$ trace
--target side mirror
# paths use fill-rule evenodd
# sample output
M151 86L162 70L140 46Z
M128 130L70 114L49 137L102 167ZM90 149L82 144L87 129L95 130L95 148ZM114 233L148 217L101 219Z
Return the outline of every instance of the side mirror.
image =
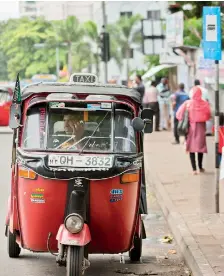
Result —
M10 108L10 114L9 127L12 129L16 129L20 126L21 118L21 106L20 104L12 103L11 107Z
M144 122L141 118L137 117L135 117L132 121L132 125L135 131L139 132L143 130L144 128Z
M141 117L143 121L145 126L144 129L144 133L152 133L153 131L153 118L154 112L153 110L149 108L144 108L146 109L143 109L141 113Z

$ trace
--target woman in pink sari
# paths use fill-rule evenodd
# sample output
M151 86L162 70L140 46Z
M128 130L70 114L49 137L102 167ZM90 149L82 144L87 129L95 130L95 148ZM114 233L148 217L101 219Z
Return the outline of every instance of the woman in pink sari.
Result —
M202 99L202 90L197 86L193 88L193 94L192 99L185 102L178 110L176 114L176 117L180 122L183 118L186 108L188 109L190 128L189 126L189 131L187 136L186 149L190 154L190 158L193 171L194 174L197 174L197 169L195 157L195 153L198 153L198 166L200 172L204 172L203 165L202 167L203 155L205 153L207 153L206 136L206 123L210 118L211 114L210 107L208 102Z

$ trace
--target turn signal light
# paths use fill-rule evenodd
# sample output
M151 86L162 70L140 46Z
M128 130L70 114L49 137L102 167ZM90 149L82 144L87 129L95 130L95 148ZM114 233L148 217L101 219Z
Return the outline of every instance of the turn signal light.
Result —
M138 182L139 180L139 172L133 172L135 173L131 172L133 173L126 173L121 176L121 183L125 183Z
M33 179L36 179L36 175L37 176L35 172L31 170L23 169L25 168L20 168L19 171L19 176L23 178L31 179L35 180Z

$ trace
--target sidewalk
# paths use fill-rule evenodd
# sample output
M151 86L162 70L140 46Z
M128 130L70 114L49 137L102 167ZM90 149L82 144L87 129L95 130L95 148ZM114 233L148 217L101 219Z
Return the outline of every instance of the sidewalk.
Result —
M145 136L145 161L147 180L148 186L153 186L156 196L176 240L188 266L191 269L194 276L205 275L203 276L224 275L224 215L215 214L215 198L214 179L214 160L213 137L207 137L209 154L204 157L204 166L206 170L205 174L193 176L189 158L185 151L183 145L170 145L173 138L172 133L168 132L155 133Z

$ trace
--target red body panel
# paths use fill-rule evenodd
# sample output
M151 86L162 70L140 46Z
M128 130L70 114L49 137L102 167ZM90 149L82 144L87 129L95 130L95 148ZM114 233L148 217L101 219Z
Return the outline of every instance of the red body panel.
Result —
M67 188L67 181L63 181L46 179L38 176L37 180L32 180L19 178L18 183L18 195L19 215L22 237L23 247L35 251L47 251L47 240L50 231L52 235L50 242L50 247L53 251L57 251L57 246L56 235L61 224L63 223L66 200ZM37 203L39 199L43 200L44 203ZM37 202L31 202L31 198L35 199ZM39 193L39 198L36 197Z
M119 253L128 251L132 244L132 240L136 224L136 212L139 206L136 200L138 198L139 186L137 182L134 183L120 184L120 177L113 178L102 181L92 181L90 187L90 228L92 240L89 247L89 253ZM110 202L110 191L113 189L123 189L123 199L116 202Z
M15 175L15 167L16 166L12 165L11 183L11 187L12 193L10 197L10 209L8 210L8 214L10 218L9 224L9 228L12 233L13 233L14 230L20 230L19 224L18 211L18 205L17 188L17 181Z
M47 241L49 233L51 231L50 249L55 252L57 251L57 239L63 243L71 239L79 244L86 244L90 242L89 249L89 253L118 253L127 251L131 248L133 236L135 232L138 221L137 214L139 203L136 199L139 193L139 185L137 182L124 184L120 184L120 177L117 177L105 180L90 182L90 219L89 228L86 224L81 234L75 235L69 234L63 225L68 183L67 181L45 179L39 176L36 180L32 180L20 178L18 180L18 192L19 221L21 228L21 242L23 247L35 251L47 251ZM110 202L112 189L119 189L123 190L122 199L115 202ZM31 202L32 197L37 202Z
M87 245L91 240L91 236L88 225L84 224L82 231L76 234L72 234L67 230L63 224L60 227L57 235L56 238L60 244L67 245L83 246Z
M8 206L7 210L7 214L6 218L5 225L9 225L10 216L11 212L11 196L10 198L9 196L8 201L7 208Z
M9 118L10 110L11 102L6 102L0 105L0 126L8 126L9 124Z

